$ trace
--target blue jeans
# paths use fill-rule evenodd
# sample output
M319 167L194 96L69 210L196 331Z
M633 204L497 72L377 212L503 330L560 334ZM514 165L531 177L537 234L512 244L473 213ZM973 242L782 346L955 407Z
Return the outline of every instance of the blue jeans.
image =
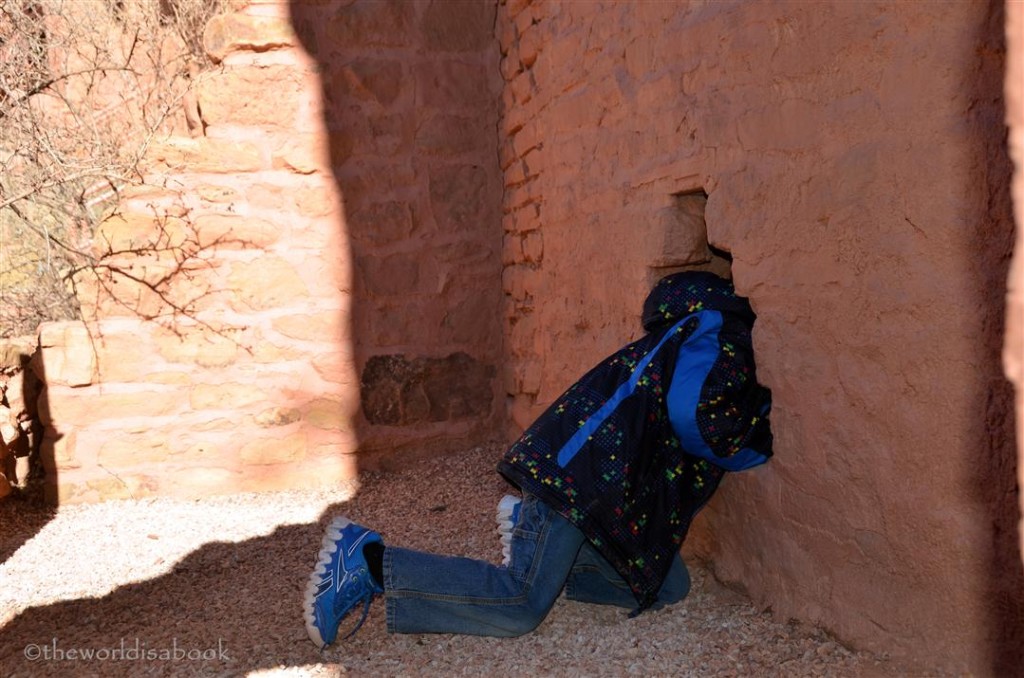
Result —
M384 586L387 610L387 628L390 633L453 633L505 637L522 635L535 629L545 617L563 588L570 600L635 608L638 604L624 580L590 544L576 527L536 498L526 494L512 538L510 564L506 567L466 558L442 556L393 547L386 547L383 558ZM681 601L688 594L690 586L689 573L678 554L659 593L656 607Z

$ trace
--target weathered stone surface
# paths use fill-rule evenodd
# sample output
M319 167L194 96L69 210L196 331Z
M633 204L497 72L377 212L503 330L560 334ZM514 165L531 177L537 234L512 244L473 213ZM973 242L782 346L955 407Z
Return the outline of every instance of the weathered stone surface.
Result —
M405 201L390 201L382 203L372 203L353 210L351 216L352 236L358 240L376 244L383 244L400 242L414 232L416 225L411 206Z
M236 293L231 303L240 310L247 309L261 310L286 306L295 301L309 297L309 289L293 266L282 258L271 255L266 255L252 262L239 262L232 265L228 283Z
M253 384L235 383L227 383L225 384L195 384L189 391L189 403L193 410L214 409L240 409L267 399L267 394Z
M229 52L242 50L261 51L294 45L297 39L288 21L277 17L256 16L234 13L214 16L207 24L203 34L203 45L210 58L219 63Z
M281 438L259 438L242 445L239 456L243 463L248 464L259 465L300 462L307 455L307 442L305 433L300 432Z
M422 20L422 28L427 49L458 52L479 51L485 49L493 38L491 32L494 25L496 4L483 2L433 2L425 10Z
M145 158L158 170L166 173L189 172L227 173L259 171L264 165L263 154L257 146L251 143L234 140L206 137L195 139L183 137L175 137L163 142L153 144Z
M91 335L84 323L70 322L43 323L39 330L39 341L40 351L36 364L36 372L40 379L52 384L65 384L69 386L85 386L93 383L96 375L96 356Z
M40 404L39 411L40 420L44 425L56 427L58 431L64 431L72 425L79 425L83 422L165 416L178 412L182 409L183 403L173 398L161 397L152 393L86 393L52 385L47 388L47 394Z
M465 353L458 353L442 358L408 358L402 355L371 356L363 370L361 378L363 413L371 424L401 425L445 421L473 416L484 416L491 411L493 396L491 383L496 371L493 366L483 364Z
M366 58L352 60L334 72L327 95L333 101L340 101L345 98L374 103L386 108L394 104L402 92L409 90L404 76L406 67L399 61Z
M262 411L256 415L254 419L257 425L264 427L274 427L287 425L299 420L301 417L301 413L299 409L292 407L274 407Z
M376 297L407 295L420 288L422 261L420 256L409 254L397 254L384 257L366 257L356 263L362 284L368 293Z
M291 66L267 66L263 67L237 67L207 74L196 85L199 104L206 125L227 124L293 128L297 125L303 94L303 85L301 74Z
M491 150L490 138L494 122L484 115L470 116L441 113L432 116L423 121L416 130L416 142L419 149L428 154L445 157L476 151L483 152Z
M121 468L135 465L165 461L170 453L166 438L157 436L137 435L122 435L107 441L100 446L97 455L98 462L107 468Z
M469 63L453 59L439 59L420 63L416 67L416 76L421 91L417 94L421 105L432 106L441 109L455 107L481 108L488 104L496 93L491 75L475 63Z
M329 342L333 343L341 340L342 324L342 319L340 311L331 310L313 314L297 314L275 318L273 322L273 329L290 338L303 340Z
M259 218L225 214L207 214L195 218L194 228L201 247L213 247L229 249L238 248L265 248L277 241L280 236L281 228L270 222Z
M431 168L430 177L430 194L432 210L439 227L443 231L474 230L492 222L496 217L496 203L497 193L491 185L487 174L480 165L438 165Z
M352 430L351 417L345 412L344 405L340 400L328 398L319 398L307 404L304 409L304 420L316 428L328 430Z
M384 0L379 2L359 2L346 6L339 7L327 20L326 29L326 38L329 43L346 48L360 48L382 46L401 46L410 40L409 34L412 28L415 4L401 0Z
M173 363L193 363L207 368L226 367L236 361L240 348L236 332L227 331L220 333L205 327L181 328L177 333L161 328L154 331L152 340L159 354L166 360Z

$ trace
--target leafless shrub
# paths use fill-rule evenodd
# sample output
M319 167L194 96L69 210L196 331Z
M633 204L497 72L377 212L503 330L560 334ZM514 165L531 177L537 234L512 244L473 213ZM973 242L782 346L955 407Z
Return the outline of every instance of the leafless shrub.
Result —
M124 258L90 245L97 226L112 213L126 188L143 182L142 162L150 143L185 126L182 103L189 90L190 79L205 62L201 47L201 32L209 18L226 4L219 0L0 0L0 337L31 333L42 320L75 318L80 314L70 277L92 269L107 278L134 273L117 270ZM180 274L196 256L193 251L178 268ZM187 312L190 307L178 305L177 312Z

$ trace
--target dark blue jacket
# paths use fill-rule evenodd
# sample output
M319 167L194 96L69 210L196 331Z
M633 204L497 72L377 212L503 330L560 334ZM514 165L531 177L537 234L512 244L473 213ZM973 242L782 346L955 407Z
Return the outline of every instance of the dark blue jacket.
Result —
M510 481L539 498L575 524L630 585L642 611L656 601L657 593L697 511L709 500L726 471L739 471L765 462L773 450L769 424L770 392L757 383L751 338L755 316L746 300L736 295L730 283L707 272L684 272L662 278L645 301L642 320L646 335L605 359L562 394L507 452L497 469Z

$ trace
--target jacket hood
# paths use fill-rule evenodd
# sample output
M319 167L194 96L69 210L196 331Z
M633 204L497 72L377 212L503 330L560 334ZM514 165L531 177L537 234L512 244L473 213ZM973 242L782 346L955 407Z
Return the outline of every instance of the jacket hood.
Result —
M756 317L746 298L737 296L732 283L712 273L700 271L685 271L666 276L657 283L645 300L641 319L644 331L651 332L678 321L688 315L703 310L714 310L733 313L742 316L749 324L753 323Z

